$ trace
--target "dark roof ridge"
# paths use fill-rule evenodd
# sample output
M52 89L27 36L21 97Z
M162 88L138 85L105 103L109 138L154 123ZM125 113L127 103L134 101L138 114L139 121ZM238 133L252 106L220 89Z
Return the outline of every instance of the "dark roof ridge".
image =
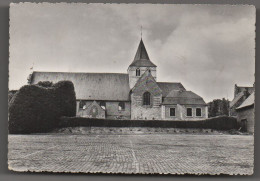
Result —
M176 99L180 98L185 99L195 99L193 100L198 99L204 99L201 97L194 98L190 97L166 97L164 98Z
M253 86L239 86L237 85L238 88L253 88Z
M182 97L181 95L183 95L185 93L189 93L194 95L197 97L188 97L191 98L199 98L204 99L202 97L192 91L188 90L171 90L167 96L165 97L167 98ZM177 95L172 96L173 91L174 92L179 94Z
M118 73L104 72L58 72L44 71L33 71L33 73L65 73L69 74L67 73L76 74L120 74L127 75L127 73Z
M181 85L181 82L156 82L159 83L180 83Z

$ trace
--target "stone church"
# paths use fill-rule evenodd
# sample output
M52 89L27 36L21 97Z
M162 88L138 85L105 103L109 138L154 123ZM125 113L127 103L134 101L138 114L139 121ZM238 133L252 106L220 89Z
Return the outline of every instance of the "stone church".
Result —
M126 73L83 73L61 72L41 72L35 71L31 74L29 82L31 84L36 84L41 81L50 81L54 83L63 80L69 80L73 82L75 88L77 103L77 116L84 117L115 119L157 120L200 120L208 117L208 108L203 98L191 91L186 90L182 84L177 82L158 82L157 79L156 65L151 61L149 57L142 39L141 40L133 61L129 66Z

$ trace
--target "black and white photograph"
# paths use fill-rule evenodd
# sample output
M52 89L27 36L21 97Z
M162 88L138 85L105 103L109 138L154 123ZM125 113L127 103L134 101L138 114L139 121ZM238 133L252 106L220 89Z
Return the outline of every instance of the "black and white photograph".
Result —
M33 172L123 174L221 175L252 175L254 171L255 90L255 33L256 11L253 5L160 4L44 3L11 3L9 13L9 70L8 111L8 169L17 172Z

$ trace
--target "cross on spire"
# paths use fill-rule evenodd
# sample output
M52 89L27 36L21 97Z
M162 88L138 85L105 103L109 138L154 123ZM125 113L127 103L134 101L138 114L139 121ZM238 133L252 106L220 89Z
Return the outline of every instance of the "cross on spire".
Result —
M141 40L142 38L142 24L141 26Z

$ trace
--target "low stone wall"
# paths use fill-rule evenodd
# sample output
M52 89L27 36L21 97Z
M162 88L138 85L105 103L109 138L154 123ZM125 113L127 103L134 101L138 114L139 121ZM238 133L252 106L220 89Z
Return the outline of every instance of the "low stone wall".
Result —
M202 135L200 134L209 135L221 135L225 134L236 135L247 135L249 134L233 130L225 130L203 129L181 128L160 128L138 127L66 127L68 128L64 128L56 129L49 133L50 134L69 134L76 135L74 134L83 135L136 135L157 134L187 134Z

